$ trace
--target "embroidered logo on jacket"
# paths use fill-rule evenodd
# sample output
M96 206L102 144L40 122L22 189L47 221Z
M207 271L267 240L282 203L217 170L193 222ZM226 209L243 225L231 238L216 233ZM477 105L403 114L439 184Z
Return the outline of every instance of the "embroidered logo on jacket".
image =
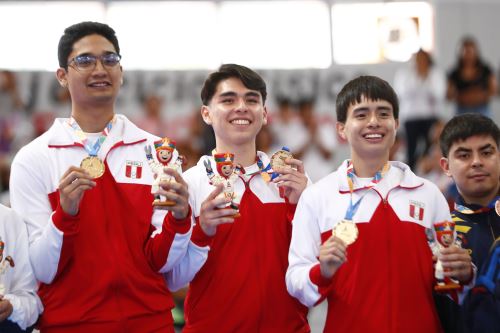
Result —
M425 205L423 203L411 200L410 199L409 210L409 215L414 219L422 221L424 217L424 207Z
M139 161L126 161L125 176L129 178L136 179L140 179L142 176L142 165L143 163Z

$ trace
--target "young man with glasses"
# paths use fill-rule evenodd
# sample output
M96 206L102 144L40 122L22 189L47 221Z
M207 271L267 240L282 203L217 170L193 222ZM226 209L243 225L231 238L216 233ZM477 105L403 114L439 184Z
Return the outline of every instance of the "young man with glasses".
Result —
M307 306L313 306L328 299L328 311L324 332L347 333L375 332L396 333L440 333L441 328L433 300L435 278L432 255L426 236L426 230L451 219L446 200L435 185L415 175L405 164L389 160L389 154L399 128L397 95L388 83L378 77L361 76L346 84L336 98L337 132L350 144L351 158L342 163L338 169L305 190L295 212L286 283L289 292ZM441 251L440 258L447 271L445 275L466 284L472 277L470 257L465 250L452 246Z
M175 203L168 211L152 209L153 196L150 192L153 176L148 165L145 148L160 139L139 129L124 116L115 114L114 104L122 82L122 71L119 44L114 32L108 25L92 22L82 22L66 29L59 42L59 68L56 74L59 83L68 89L72 100L71 118L67 119L58 118L47 132L20 150L13 163L11 177L11 206L27 219L30 246L29 251L36 278L41 282L39 291L45 310L38 325L42 333L119 332L174 332L170 310L174 305L162 274L168 271L184 255L190 236L191 225L187 186L178 173L171 170L167 171L177 182L162 183L159 193Z

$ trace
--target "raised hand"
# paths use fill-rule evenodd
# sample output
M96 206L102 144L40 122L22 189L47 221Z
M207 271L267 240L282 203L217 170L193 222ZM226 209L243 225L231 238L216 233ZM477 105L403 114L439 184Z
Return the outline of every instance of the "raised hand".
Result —
M281 174L273 180L280 187L284 188L284 194L288 199L290 203L295 204L299 201L300 196L307 185L308 180L305 174L304 166L302 161L292 158L288 158L284 161L287 167L281 167L277 170L273 170Z
M324 278L331 278L342 264L347 260L346 246L344 242L340 239L332 235L331 237L320 246L320 252L319 256L320 266L321 273Z
M454 245L445 248L441 248L439 258L441 260L444 271L444 275L451 278L455 279L461 282L467 282L471 280L472 276L472 264L471 257L467 250Z
M77 215L80 203L85 191L94 188L96 185L91 176L82 168L71 166L63 175L59 184L60 206L66 214L73 216Z
M228 208L218 209L217 207L223 204L230 202L230 199L226 198L216 197L223 191L224 187L222 184L218 184L213 192L212 191L202 204L200 210L200 215L199 220L200 226L205 234L208 236L214 236L216 232L217 227L221 224L230 223L234 222L234 217L238 211L232 208Z
M172 168L164 167L164 173L169 175L173 177L176 181L163 181L159 184L160 186L159 190L157 194L165 197L166 199L175 203L173 206L155 206L156 209L168 209L176 219L181 220L187 217L187 215L189 212L189 197L188 186L187 184L176 170Z

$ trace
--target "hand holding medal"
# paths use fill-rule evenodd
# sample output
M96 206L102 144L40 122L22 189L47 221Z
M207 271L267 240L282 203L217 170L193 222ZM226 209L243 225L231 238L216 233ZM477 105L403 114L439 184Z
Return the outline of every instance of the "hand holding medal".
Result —
M293 156L287 147L284 147L272 155L270 160L270 164L273 171L271 178L277 185L279 188L281 197L287 197L289 202L293 204L297 203L303 191L306 187L308 182L302 161L293 158Z

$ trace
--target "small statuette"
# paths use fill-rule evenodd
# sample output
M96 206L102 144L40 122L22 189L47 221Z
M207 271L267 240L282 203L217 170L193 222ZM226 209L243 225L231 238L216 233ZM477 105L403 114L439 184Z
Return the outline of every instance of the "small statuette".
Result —
M235 190L235 184L240 174L244 173L244 168L239 165L234 163L234 153L216 153L213 155L216 166L217 173L214 172L209 161L205 160L204 164L210 184L215 186L222 183L224 187L222 193L218 194L218 198L224 198L231 201L217 207L220 209L229 207L237 211L233 216L235 218L240 217L239 208L241 198Z
M435 276L437 283L434 288L437 292L449 292L461 288L458 282L448 277L444 276L444 272L448 269L443 268L442 262L440 258L439 251L440 249L445 248L452 246L455 242L455 222L451 221L445 221L438 223L434 224L434 227L438 249L436 252L438 253L437 257L437 261L435 267Z
M93 179L99 178L100 177L104 174L105 168L103 161L96 156L88 156L81 161L80 167L86 170Z
M344 219L340 223L336 224L332 231L332 234L337 237L341 239L346 245L349 245L355 242L358 236L359 231L356 225L353 221Z
M156 154L156 161L153 157L151 146L144 147L148 163L154 175L154 179L152 184L151 191L155 198L152 204L155 207L161 207L165 208L175 206L176 202L165 197L165 196L158 194L160 190L162 182L176 182L175 178L166 173L164 169L172 169L179 173L182 173L182 166L184 159L183 155L179 155L176 149L176 142L166 137L154 142L154 147ZM174 160L174 153L178 155Z

